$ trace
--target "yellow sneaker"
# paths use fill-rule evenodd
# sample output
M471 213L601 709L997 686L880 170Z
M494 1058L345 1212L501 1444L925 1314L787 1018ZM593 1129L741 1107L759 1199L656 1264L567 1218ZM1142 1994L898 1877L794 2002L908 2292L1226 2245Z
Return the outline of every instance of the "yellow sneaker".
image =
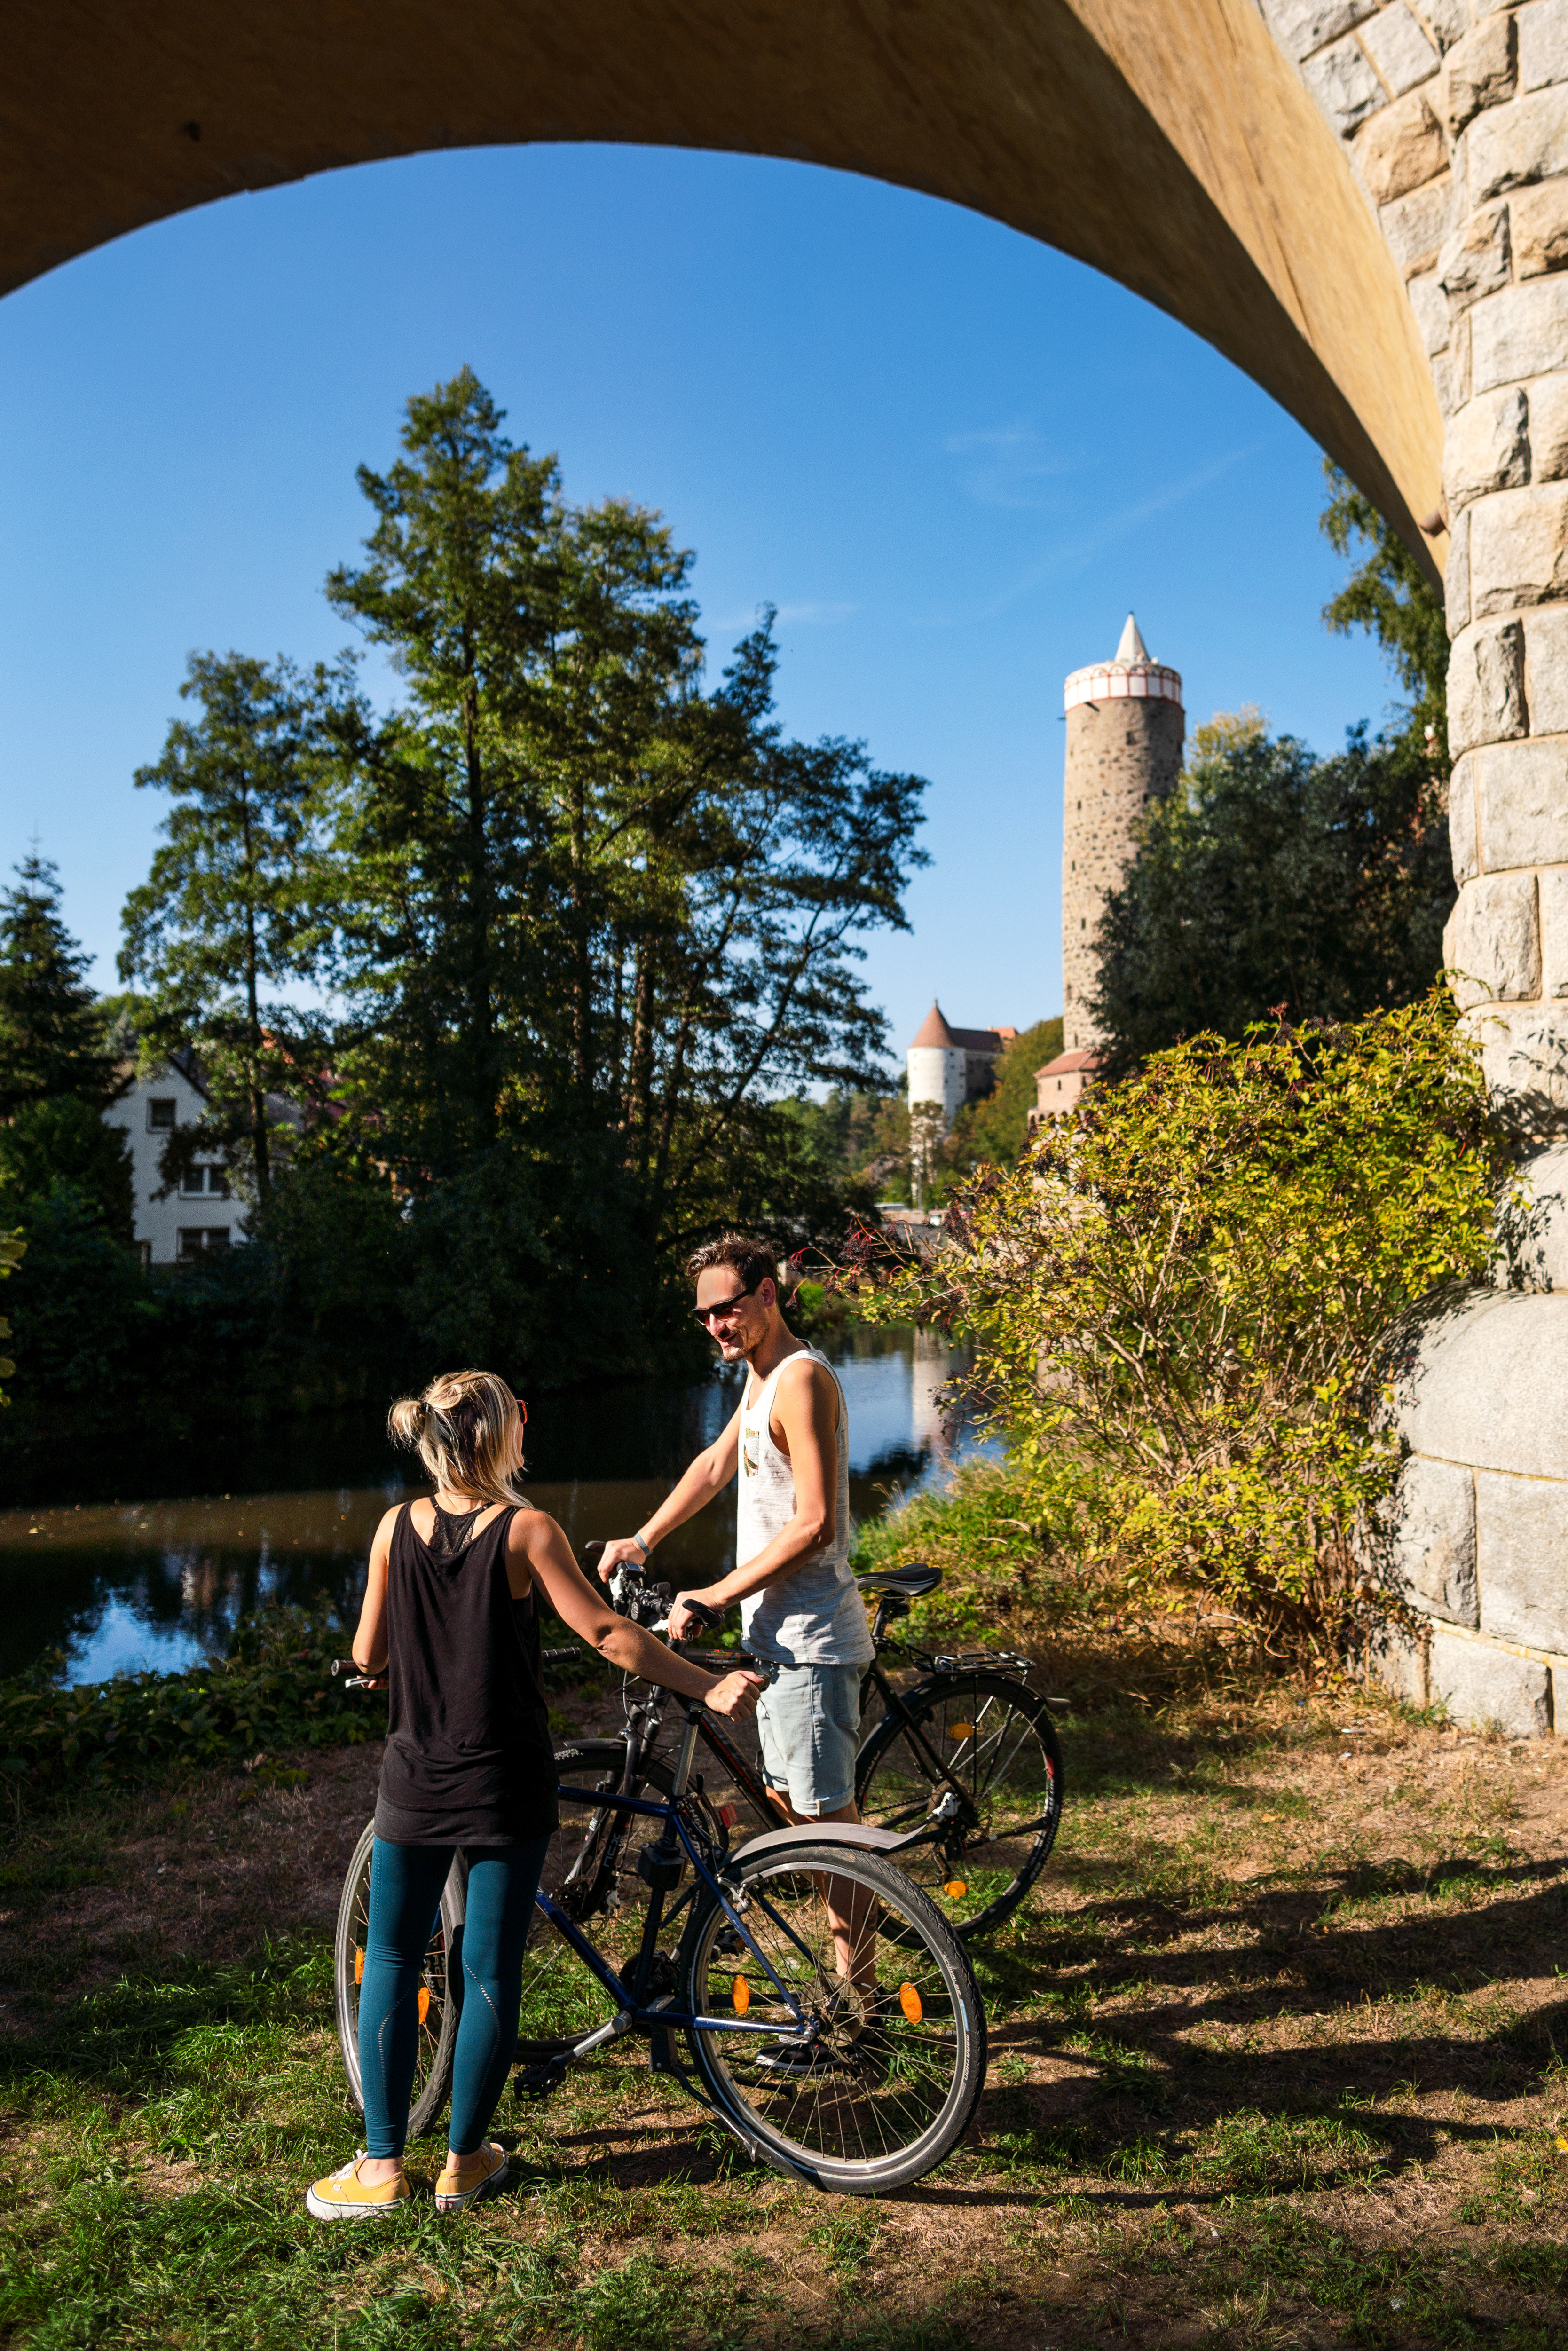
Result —
M358 2150L353 2159L338 2171L316 2181L307 2192L307 2210L318 2220L326 2220L375 2217L407 2209L410 2201L406 2175L401 2170L393 2180L379 2183L363 2182L358 2174L366 2150Z
M488 2142L454 2165L448 2149L448 2161L435 2183L435 2205L438 2212L455 2212L465 2209L469 2204L498 2190L506 2183L509 2171L509 2158L498 2144Z

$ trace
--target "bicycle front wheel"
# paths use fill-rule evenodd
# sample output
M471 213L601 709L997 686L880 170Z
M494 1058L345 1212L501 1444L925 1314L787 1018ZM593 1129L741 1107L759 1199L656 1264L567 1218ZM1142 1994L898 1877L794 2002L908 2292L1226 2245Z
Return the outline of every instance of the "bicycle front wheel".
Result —
M926 1891L966 1942L991 1931L1012 1915L1045 1865L1060 1824L1063 1779L1060 1745L1046 1700L1004 1672L978 1670L933 1677L904 1697L909 1722L889 1712L860 1751L855 1796L862 1820L897 1834L924 1830L925 1842L901 1848L898 1865Z
M424 1960L419 1993L419 2030L408 2135L416 2137L431 2129L449 2094L458 2017L460 1972L454 1965L449 1981L448 1965L461 1935L466 1872L465 1855L458 1854L443 1891L439 1915ZM339 1909L334 1950L334 1984L337 2029L351 2099L357 2113L364 2114L358 2045L359 1997L367 1945L371 1870L375 1825L371 1822L360 1839L347 1872Z
M882 2195L922 2177L950 2151L970 2124L983 2086L987 2055L983 2012L968 1960L956 1938L925 1896L878 1854L806 1837L798 1844L736 1861L725 1876L734 1908L768 1964L761 1968L710 1892L697 1903L676 1962L682 1995L695 2016L743 2018L760 2032L695 2028L686 2035L697 2074L729 2126L758 2158L827 2191ZM794 1998L801 2022L780 1996L779 1986Z

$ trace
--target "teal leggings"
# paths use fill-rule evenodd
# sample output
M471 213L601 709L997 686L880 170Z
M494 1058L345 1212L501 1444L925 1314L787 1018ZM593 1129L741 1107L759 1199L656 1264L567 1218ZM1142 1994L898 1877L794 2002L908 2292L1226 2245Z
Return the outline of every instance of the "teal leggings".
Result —
M359 2052L369 2157L398 2158L403 2151L418 2043L418 1998L422 1971L455 1847L389 1844L377 1837L373 1846L366 1949L358 2017ZM470 1848L465 1917L460 1942L460 2016L455 2043L448 2142L456 2154L471 2154L480 2147L515 2055L523 1955L533 1903L549 1845L549 1837L510 1846Z

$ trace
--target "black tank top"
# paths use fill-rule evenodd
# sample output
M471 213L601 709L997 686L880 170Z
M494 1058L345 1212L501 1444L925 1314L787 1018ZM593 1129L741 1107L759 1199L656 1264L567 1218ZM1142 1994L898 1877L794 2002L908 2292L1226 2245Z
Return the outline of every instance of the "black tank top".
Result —
M469 1541L461 1542L462 1522L438 1511L431 1543L420 1536L405 1504L392 1526L388 1583L389 1719L375 1819L377 1835L392 1844L477 1846L528 1842L559 1826L556 1768L539 1674L539 1625L536 1598L514 1601L507 1581L506 1545L513 1509L504 1509ZM455 1530L459 1547L447 1549L446 1539Z

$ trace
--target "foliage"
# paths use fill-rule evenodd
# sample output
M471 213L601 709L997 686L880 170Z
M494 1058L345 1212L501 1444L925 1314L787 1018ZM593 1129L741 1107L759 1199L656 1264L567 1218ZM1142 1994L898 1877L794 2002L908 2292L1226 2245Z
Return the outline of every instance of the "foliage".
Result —
M996 1061L992 1092L977 1102L966 1104L956 1116L942 1155L948 1169L967 1170L986 1161L1002 1167L1015 1164L1024 1150L1030 1133L1030 1114L1037 1106L1036 1071L1063 1051L1064 1020L1061 1016L1034 1023L1008 1042Z
M1329 458L1323 467L1331 493L1320 524L1336 553L1346 558L1366 549L1358 568L1322 610L1325 625L1340 633L1364 628L1375 637L1396 677L1411 698L1402 733L1413 749L1433 759L1446 783L1448 769L1446 688L1449 645L1444 597L1384 516Z
M869 1208L879 1198L909 1197L909 1115L903 1084L898 1091L851 1091L834 1086L820 1099L788 1096L774 1107L790 1129L789 1144L852 1207Z
M1430 986L1441 967L1441 935L1455 893L1441 781L1430 760L1404 736L1368 742L1364 729L1353 730L1342 756L1319 760L1295 737L1271 737L1258 713L1244 710L1195 729L1193 759L1177 790L1145 812L1137 858L1102 916L1096 1018L1109 1039L1108 1074L1122 1075L1145 1055L1207 1029L1234 1039L1281 1007L1292 1020L1356 1019L1385 1004L1408 1002Z
M172 801L148 880L129 894L122 914L121 977L141 980L148 993L138 1040L144 1063L196 1049L212 1115L172 1133L161 1173L173 1184L196 1155L220 1147L252 1196L264 1208L271 1192L277 1108L268 1111L268 1096L319 1097L324 1084L320 1028L271 992L317 978L330 923L313 817L339 736L354 732L361 715L345 664L301 674L290 662L193 653L180 694L198 705L200 716L172 723L161 760L136 771L137 788L167 791Z
M224 1660L175 1674L128 1676L99 1684L61 1689L39 1673L0 1684L0 1771L15 1789L45 1789L135 1780L175 1762L189 1766L227 1762L282 1745L352 1743L376 1734L377 1722L330 1675L341 1638L323 1614L277 1605L242 1623Z
M112 1091L113 1080L103 1020L86 975L90 959L66 928L59 913L60 891L55 865L30 852L16 869L18 883L0 894L0 1118L8 1118L26 1103L65 1093L101 1105Z
M1398 1464L1393 1441L1377 1432L1376 1346L1396 1313L1440 1283L1475 1278L1488 1259L1505 1162L1473 1051L1457 1037L1448 999L1436 990L1418 1005L1345 1027L1256 1026L1240 1044L1209 1035L1153 1058L1134 1077L1096 1090L1075 1119L1047 1123L1021 1168L983 1169L949 1211L943 1250L929 1264L875 1262L859 1278L862 1311L875 1319L922 1318L968 1336L976 1353L969 1386L1004 1423L1043 1553L1175 1606L1188 1593L1205 1593L1297 1648L1327 1656L1353 1640L1361 1612L1352 1544L1357 1521L1386 1492Z
M656 515L621 499L579 508L564 499L556 463L512 444L490 394L466 371L409 403L401 458L385 475L360 472L377 517L362 566L333 572L328 594L402 673L408 699L363 741L334 800L336 976L351 1012L335 1060L350 1120L371 1123L413 1195L480 1165L500 1144L617 1195L617 1276L768 1201L774 1222L809 1222L809 1206L789 1199L767 1101L800 1080L873 1086L886 1027L858 978L859 934L879 925L905 927L900 897L916 851L921 779L875 771L860 744L787 741L772 710L777 661L770 615L739 645L717 691L704 693L696 610L685 592L692 561Z
M46 1198L59 1186L69 1186L98 1217L110 1237L125 1248L132 1242L133 1213L130 1147L123 1130L107 1125L96 1106L68 1093L32 1102L17 1109L7 1124L0 1124L0 1220L14 1216L26 1219L30 1203Z
M19 1228L11 1232L0 1232L0 1280L8 1280L15 1272L26 1251L26 1244ZM14 1360L8 1355L0 1355L0 1384L15 1375L16 1366ZM12 1326L8 1319L0 1316L0 1341L12 1337ZM4 1387L0 1384L0 1405L10 1402Z

